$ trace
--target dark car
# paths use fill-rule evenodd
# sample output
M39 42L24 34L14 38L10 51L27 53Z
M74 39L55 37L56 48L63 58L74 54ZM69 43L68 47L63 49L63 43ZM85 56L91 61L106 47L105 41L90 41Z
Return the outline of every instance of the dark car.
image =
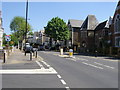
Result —
M42 45L41 44L38 48L38 50L45 50L44 46Z

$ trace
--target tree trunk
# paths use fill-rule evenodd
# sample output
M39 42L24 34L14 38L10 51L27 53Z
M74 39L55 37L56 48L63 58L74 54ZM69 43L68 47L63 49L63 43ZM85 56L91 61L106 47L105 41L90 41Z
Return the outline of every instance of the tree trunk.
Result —
M50 36L50 42L49 40L50 46L51 48L52 46L52 38Z

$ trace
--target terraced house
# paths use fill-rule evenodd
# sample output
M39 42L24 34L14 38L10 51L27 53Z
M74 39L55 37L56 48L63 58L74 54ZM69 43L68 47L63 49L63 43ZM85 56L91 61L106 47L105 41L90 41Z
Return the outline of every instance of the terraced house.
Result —
M0 12L0 49L2 49L3 38L1 37L3 37L3 33L4 29L2 27L2 22L1 11Z

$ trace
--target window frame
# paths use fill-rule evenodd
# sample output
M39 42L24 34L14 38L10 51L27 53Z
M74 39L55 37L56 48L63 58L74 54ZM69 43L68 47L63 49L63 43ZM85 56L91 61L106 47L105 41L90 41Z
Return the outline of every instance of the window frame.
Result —
M118 37L120 39L120 36L119 36L115 37L115 47L120 47L120 40L118 44L117 46L117 42Z

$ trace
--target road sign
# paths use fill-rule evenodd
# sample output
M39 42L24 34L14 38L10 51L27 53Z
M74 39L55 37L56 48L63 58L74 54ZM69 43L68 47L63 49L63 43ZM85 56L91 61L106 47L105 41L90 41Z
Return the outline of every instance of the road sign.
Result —
M10 35L6 35L5 38L7 42L11 41L11 36Z

